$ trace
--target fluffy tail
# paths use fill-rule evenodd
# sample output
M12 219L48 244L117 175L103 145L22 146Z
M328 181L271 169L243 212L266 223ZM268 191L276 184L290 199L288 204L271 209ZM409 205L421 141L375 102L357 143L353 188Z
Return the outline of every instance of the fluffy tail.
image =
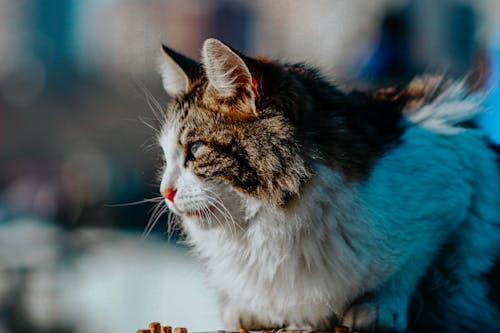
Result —
M411 104L405 110L405 114L411 122L441 132L456 132L457 126L461 124L466 123L474 119L483 109L482 103L484 99L482 95L478 94L473 94L469 92L464 82L453 82L447 81L440 77L429 76L425 76L414 79L409 85L407 89L413 94L418 93L420 98L418 103Z

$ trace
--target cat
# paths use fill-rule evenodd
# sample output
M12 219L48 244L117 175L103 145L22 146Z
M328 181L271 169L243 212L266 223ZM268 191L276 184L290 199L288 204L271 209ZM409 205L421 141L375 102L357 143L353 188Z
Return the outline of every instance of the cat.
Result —
M168 208L180 218L186 241L206 264L210 282L219 296L225 328L326 330L339 323L359 332L404 331L408 326L444 330L500 330L495 307L487 298L487 286L481 276L490 269L499 251L500 229L500 181L496 157L481 130L466 126L481 109L481 97L469 94L461 83L453 83L437 77L419 77L406 86L368 92L340 90L314 70L302 64L283 64L263 58L251 58L215 39L208 39L203 44L200 64L164 45L159 67L164 89L173 99L165 111L159 141L165 160L160 189Z

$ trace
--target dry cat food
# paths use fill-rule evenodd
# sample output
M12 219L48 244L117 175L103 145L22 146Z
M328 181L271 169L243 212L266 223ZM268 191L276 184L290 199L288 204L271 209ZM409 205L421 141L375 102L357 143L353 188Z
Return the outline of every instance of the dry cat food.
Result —
M266 330L250 331L243 328L240 328L238 332L233 332L221 330L214 332L206 332L209 333L304 333L310 331L290 330ZM149 329L141 329L137 330L137 333L172 333L172 326L161 326L161 324L157 322L153 322L149 324ZM318 331L315 333L348 333L348 327L335 325L334 330L332 331ZM174 328L174 333L188 333L187 329L182 327Z

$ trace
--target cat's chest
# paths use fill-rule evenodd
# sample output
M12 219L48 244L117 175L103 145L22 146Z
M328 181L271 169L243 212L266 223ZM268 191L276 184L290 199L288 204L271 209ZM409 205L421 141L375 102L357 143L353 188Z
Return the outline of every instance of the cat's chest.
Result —
M211 283L224 294L235 295L250 302L259 298L269 300L275 298L286 299L289 304L297 304L307 299L316 302L330 302L336 299L345 300L359 284L364 268L355 252L338 233L332 220L339 218L333 215L336 210L309 204L290 214L277 214L272 211L260 210L249 224L244 234L236 238L216 230L205 231L203 236L199 235L195 242L195 246L200 254L207 260ZM318 200L311 196L310 200Z

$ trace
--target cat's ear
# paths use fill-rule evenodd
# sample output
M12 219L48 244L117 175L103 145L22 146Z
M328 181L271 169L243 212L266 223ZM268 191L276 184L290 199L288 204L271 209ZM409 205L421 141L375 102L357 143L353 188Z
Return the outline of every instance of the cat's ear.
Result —
M165 91L171 96L177 96L187 92L190 85L198 76L201 68L197 62L179 53L164 45L161 46L162 54L158 62L160 73Z
M203 43L202 54L202 63L211 89L215 90L218 97L223 98L227 98L242 97L247 107L243 111L251 114L256 115L255 103L256 93L254 87L255 83L249 69L241 57L232 50L232 49L216 39L208 39Z

